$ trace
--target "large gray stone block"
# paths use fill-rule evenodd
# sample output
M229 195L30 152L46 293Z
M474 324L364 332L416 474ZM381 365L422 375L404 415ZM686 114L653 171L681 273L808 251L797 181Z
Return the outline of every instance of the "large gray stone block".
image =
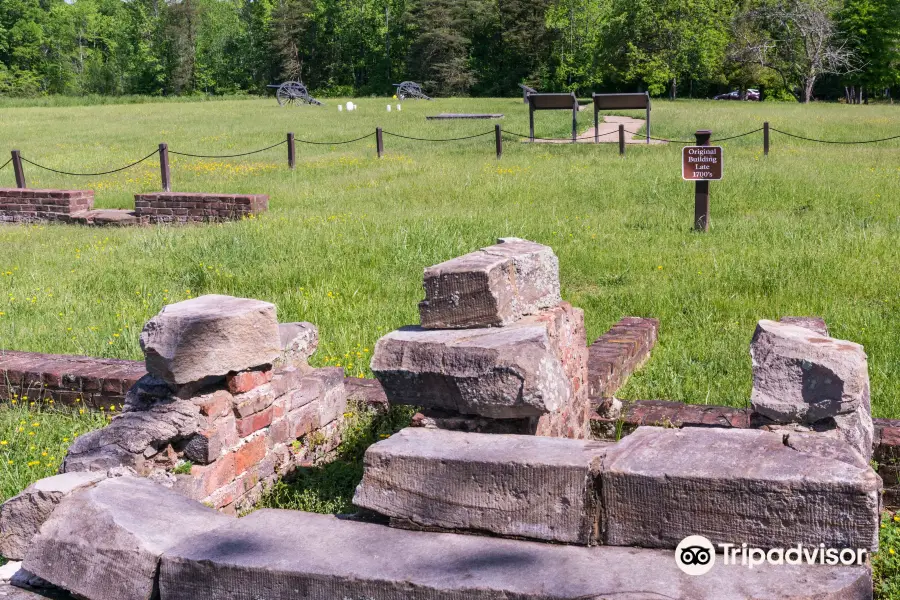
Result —
M501 419L536 419L536 435L578 438L586 437L590 406L587 394L587 352L583 312L564 301L553 307L523 318L512 325L502 328L434 331L414 327L404 328L386 336L377 342L371 366L392 404L407 404L464 415Z
M750 348L753 366L752 409L779 423L812 423L824 419L852 413L860 406L870 411L870 391L866 355L861 345L823 336L803 327L765 320L758 323Z
M469 328L507 325L526 315L533 314L560 302L559 273L559 261L550 247L517 238L503 238L497 244L444 262L426 269L424 275L425 300L419 303L421 326L428 329Z
M878 550L880 478L866 464L853 463L852 455L829 454L820 445L786 444L789 434L752 430L704 428L671 429L642 426L608 450L601 475L602 501L605 513L604 543L612 545L673 548L688 535L703 535L715 543L736 543L762 548L786 548L801 543L809 547L824 543L827 547Z
M218 295L206 295L197 298L168 305L145 325L140 337L140 344L144 352L148 372L175 386L221 378L232 371L239 371L273 363L282 353L275 305L257 300Z
M22 560L32 539L38 532L40 528L63 498L84 487L92 485L106 478L106 472L80 472L62 474L39 480L29 486L21 493L5 502L0 508L0 555L11 560Z
M162 600L590 600L611 599L631 600L668 599L701 600L871 600L871 577L867 566L786 565L747 567L716 564L705 576L690 576L679 571L671 551L609 547L589 548L445 533L415 532L296 511L261 510L167 551L161 561L160 586Z
M494 418L516 418L538 416L561 409L569 400L572 390L563 365L554 352L545 324L522 320L511 326L496 329L428 330L417 327L406 327L382 337L376 344L371 366L392 404L403 404L442 409Z
M477 531L501 535L575 544L590 545L597 541L601 515L598 480L602 459L610 443L545 437L468 433L420 428L407 428L369 447L365 455L365 472L353 500L355 505L391 517L392 523L403 527Z
M167 549L230 522L230 518L172 491L140 478L121 477L102 481L94 486L75 493L61 502L33 540L23 563L23 568L33 574L89 600L151 600L155 596L160 555Z

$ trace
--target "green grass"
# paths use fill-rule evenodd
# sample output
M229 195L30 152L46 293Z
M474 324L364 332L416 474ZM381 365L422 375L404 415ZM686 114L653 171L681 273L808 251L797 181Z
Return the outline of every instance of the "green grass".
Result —
M33 482L56 474L70 444L78 435L105 425L109 414L76 408L58 409L48 404L41 405L33 403L26 398L18 398L0 405L0 503L19 492Z
M623 161L613 145L524 144L508 138L502 161L494 159L492 136L448 144L417 142L385 135L386 158L375 159L374 138L343 146L298 145L298 168L287 170L284 146L245 158L217 160L173 157L172 176L175 190L269 193L272 210L262 218L215 226L102 229L68 226L0 226L0 348L139 358L138 334L144 322L165 304L204 293L226 293L276 302L281 320L311 320L319 326L322 340L316 364L341 364L352 374L367 374L368 352L381 334L416 321L423 267L491 243L499 236L519 236L552 245L560 257L564 298L585 309L589 336L595 338L624 314L660 317L663 331L652 361L624 389L622 396L744 406L751 390L748 344L757 319L792 315L823 315L835 336L863 343L869 353L875 416L900 417L899 277L900 247L900 142L851 147L800 142L773 133L773 153L761 156L761 133L725 143L725 181L712 183L712 232L692 233L693 187L679 176L680 146L630 146ZM423 116L445 111L504 112L506 130L527 132L527 110L515 99L467 99L404 103L404 111L385 113L386 99L358 99L359 111L338 113L335 100L324 107L280 108L271 99L58 108L18 108L0 113L0 138L34 161L67 171L101 170L126 164L166 141L171 149L194 153L232 153L273 144L290 131L309 140L342 140L372 132L377 124L397 134L453 138L490 130L490 122L428 122ZM900 107L685 101L653 105L654 134L685 139L704 126L720 138L759 127L764 120L794 133L832 139L872 138L900 133ZM33 187L92 187L100 207L129 207L135 192L156 190L159 169L153 159L132 170L104 177L72 178L25 167ZM567 112L537 113L538 135L566 135ZM0 185L12 185L11 169L0 172ZM579 115L583 131L593 118L587 110Z
M278 481L258 503L257 508L282 508L329 514L338 514L355 512L352 502L353 494L363 475L363 456L366 448L380 439L384 439L408 425L414 411L408 407L395 406L385 413L377 412L358 405L349 407L347 421L342 436L342 442L333 461L307 468L300 468L287 479Z

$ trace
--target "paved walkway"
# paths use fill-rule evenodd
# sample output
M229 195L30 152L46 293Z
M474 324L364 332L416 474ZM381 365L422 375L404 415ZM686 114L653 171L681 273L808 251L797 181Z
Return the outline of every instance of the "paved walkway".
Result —
M645 120L618 116L605 116L599 125L599 142L618 144L618 130L619 124L623 124L626 131L636 132L645 125ZM577 143L594 143L594 127L592 126L586 131L578 135ZM646 134L635 136L626 133L626 144L646 144ZM571 143L571 139L547 140L536 139L534 143ZM650 140L650 145L661 145L667 143L659 140ZM525 142L531 142L526 138Z

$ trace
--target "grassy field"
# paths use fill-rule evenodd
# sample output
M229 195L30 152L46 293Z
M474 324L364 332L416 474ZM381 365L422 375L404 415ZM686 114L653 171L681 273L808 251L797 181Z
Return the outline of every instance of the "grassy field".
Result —
M900 205L900 141L858 146L814 144L773 134L772 153L763 157L761 133L725 142L725 180L712 184L712 232L692 233L693 185L680 180L680 146L630 146L623 160L614 145L527 144L507 135L502 161L495 160L492 135L450 143L421 142L385 135L386 157L378 161L373 137L347 145L297 145L298 168L288 171L284 146L240 159L172 158L174 190L270 194L270 212L260 218L215 226L106 229L64 226L0 226L0 348L140 359L138 337L142 324L166 304L207 293L233 294L275 302L281 321L308 320L320 326L321 342L315 364L343 366L349 375L367 375L372 346L387 331L416 321L423 267L492 243L499 236L520 236L553 246L561 260L563 297L585 310L591 340L624 315L655 316L662 321L661 339L651 362L627 384L620 396L745 406L751 389L748 344L757 319L790 315L822 315L835 336L863 343L869 354L875 416L900 418ZM280 108L271 100L30 107L7 103L0 113L0 140L34 162L67 171L103 171L133 162L166 141L172 150L196 154L232 154L276 144L289 130L305 141L339 141L370 134L376 126L407 137L462 137L492 130L493 122L430 122L423 116L443 112L503 112L506 131L527 133L527 109L517 99L443 100L405 103L402 112L385 112L386 99L357 99L358 111L338 113L334 99L325 107ZM870 139L900 134L900 107L657 101L653 111L654 135L689 140L696 129L712 128L714 139L744 133L770 121L773 127L804 136L837 140ZM108 416L33 406L21 399L0 409L0 500L54 471L74 435L103 424ZM394 415L380 420L364 417L342 452L342 463L328 470L312 470L266 499L272 505L331 511L344 509L357 478L362 447L399 426ZM158 189L158 166L154 158L128 171L108 176L79 178L57 175L26 165L29 187L94 188L98 207L131 207L134 193ZM566 136L570 125L568 113L538 113L538 136ZM897 591L898 560L883 551L875 565L887 598ZM895 547L900 524L887 520L883 546ZM0 172L0 186L14 185L10 167ZM579 114L581 132L592 124L590 110Z

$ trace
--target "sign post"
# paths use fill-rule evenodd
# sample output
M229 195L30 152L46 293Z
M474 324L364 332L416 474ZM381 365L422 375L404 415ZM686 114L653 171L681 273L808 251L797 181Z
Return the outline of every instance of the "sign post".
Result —
M687 146L683 148L682 167L682 175L684 180L695 181L695 199L694 226L695 230L707 232L709 228L709 210L710 206L709 193L709 182L715 180L721 180L723 173L723 152L721 147L710 146L711 130L700 130L695 133L696 141L696 146Z

